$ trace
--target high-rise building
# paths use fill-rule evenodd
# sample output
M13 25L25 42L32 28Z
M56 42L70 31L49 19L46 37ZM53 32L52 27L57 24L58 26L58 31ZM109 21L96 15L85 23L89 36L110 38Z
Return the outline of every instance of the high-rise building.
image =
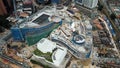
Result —
M79 4L84 6L88 8L93 8L97 6L98 0L76 0L76 3L80 3Z

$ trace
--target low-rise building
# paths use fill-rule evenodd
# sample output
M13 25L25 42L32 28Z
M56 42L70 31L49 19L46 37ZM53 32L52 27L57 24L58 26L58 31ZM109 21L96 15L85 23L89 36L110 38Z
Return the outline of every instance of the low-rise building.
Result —
M45 65L47 65L54 68L65 68L65 64L67 63L69 58L65 59L65 58L67 55L67 49L63 47L58 46L55 42L53 42L46 38L44 38L40 40L37 44L37 48L34 52L34 54L32 58L32 60L34 60L41 63Z

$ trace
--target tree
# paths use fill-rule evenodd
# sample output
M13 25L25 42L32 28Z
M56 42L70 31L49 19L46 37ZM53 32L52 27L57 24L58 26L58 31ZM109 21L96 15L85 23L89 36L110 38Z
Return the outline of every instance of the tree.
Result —
M103 7L102 3L101 5L100 2L98 2L98 10L101 11L102 11Z
M99 5L98 8L99 11L102 11L103 7L103 5Z
M110 16L111 19L114 20L115 20L116 17L114 13L113 12Z

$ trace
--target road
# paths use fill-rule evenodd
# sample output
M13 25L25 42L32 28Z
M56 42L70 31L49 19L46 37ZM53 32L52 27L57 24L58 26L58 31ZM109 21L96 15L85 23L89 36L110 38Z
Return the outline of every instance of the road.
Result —
M21 62L7 56L7 55L0 53L0 57L7 60L12 63L20 66L23 68L30 68L30 66L26 63Z

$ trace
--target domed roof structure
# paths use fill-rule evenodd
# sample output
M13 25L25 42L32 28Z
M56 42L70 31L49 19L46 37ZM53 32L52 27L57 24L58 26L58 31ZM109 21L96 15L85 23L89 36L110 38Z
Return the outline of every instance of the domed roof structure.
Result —
M73 41L74 43L79 45L84 43L85 41L85 37L82 35L76 35L74 36L73 37Z

